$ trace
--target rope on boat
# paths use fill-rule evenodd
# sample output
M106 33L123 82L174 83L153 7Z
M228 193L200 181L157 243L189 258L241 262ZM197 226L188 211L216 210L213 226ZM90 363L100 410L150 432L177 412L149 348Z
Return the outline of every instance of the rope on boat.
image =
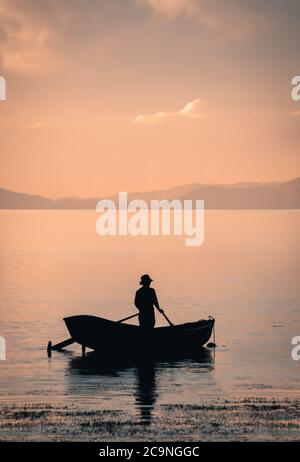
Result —
M214 321L213 326L213 342L208 343L207 346L208 347L215 348L217 345L216 344L215 327L215 318L213 318L213 317L209 315L209 319Z

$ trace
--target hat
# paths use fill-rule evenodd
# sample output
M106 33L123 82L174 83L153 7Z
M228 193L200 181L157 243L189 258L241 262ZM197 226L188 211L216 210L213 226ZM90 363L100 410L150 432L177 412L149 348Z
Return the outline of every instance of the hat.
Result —
M143 275L141 276L140 285L144 285L145 284L153 281L148 274Z

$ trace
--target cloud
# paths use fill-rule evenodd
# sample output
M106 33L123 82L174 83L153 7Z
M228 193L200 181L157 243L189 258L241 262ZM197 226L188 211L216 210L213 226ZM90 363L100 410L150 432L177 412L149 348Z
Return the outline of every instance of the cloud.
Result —
M83 58L89 62L92 55L98 61L112 48L113 42L120 32L120 25L127 24L126 22L133 21L125 9L132 0L121 2L117 0L96 1L92 0L72 0L72 8L68 0L0 0L0 68L7 72L25 75L36 75L51 71L55 72L66 68L70 62L74 63L74 67L79 67L79 62L83 67Z
M17 1L13 3L3 0L0 6L0 65L7 71L12 71L18 73L35 73L42 70L47 71L52 65L52 60L50 54L51 29L46 21L39 21L32 15L24 13Z
M129 56L137 50L140 56L140 49L148 37L144 24L149 25L149 14L155 27L157 17L170 23L179 39L183 33L182 24L176 24L176 20L184 19L187 28L198 27L202 37L195 39L195 46L209 40L209 44L222 42L228 39L246 40L250 38L262 39L262 35L276 29L276 36L280 33L290 37L291 25L285 26L282 17L291 10L284 6L277 9L272 8L272 0L267 0L264 8L256 8L251 0L194 0L71 0L0 0L0 68L7 72L27 75L59 71L66 68L71 61L76 68L86 60L88 68L92 56L92 62L110 59L109 55L117 52L128 42L127 48L122 56ZM141 37L134 43L132 30ZM160 40L164 41L165 37L161 35ZM285 34L288 26L289 34ZM293 13L293 18L298 16Z
M149 8L156 14L171 20L181 16L190 19L201 26L204 30L213 32L219 38L227 38L241 40L246 40L253 37L254 38L259 34L264 34L274 28L274 13L271 21L264 11L254 8L250 1L239 2L235 0L139 0L135 0L138 5Z
M141 123L148 123L146 122L152 123L159 122L176 118L188 118L193 119L206 116L206 114L203 110L203 101L199 98L197 98L190 102L189 102L183 107L177 111L171 112L158 112L151 114L143 115L139 115L134 118L132 122Z
M178 16L183 16L191 18L197 21L197 22L209 25L214 25L216 22L216 16L211 9L207 7L209 3L207 0L136 0L140 5L144 5L149 7L157 13L170 19L173 19Z
M289 114L294 117L296 117L300 116L300 110L292 112Z
M277 116L277 114L273 112L251 112L251 116L253 117L268 118L272 118Z
M40 121L35 122L32 126L32 128L36 129L44 126L44 123Z
M201 16L199 9L199 3L205 4L206 0L198 0L198 6L197 1L193 0L137 0L138 3L142 5L146 5L151 8L157 13L172 19L180 15L184 15L188 17L192 17L205 22L205 16L203 13Z

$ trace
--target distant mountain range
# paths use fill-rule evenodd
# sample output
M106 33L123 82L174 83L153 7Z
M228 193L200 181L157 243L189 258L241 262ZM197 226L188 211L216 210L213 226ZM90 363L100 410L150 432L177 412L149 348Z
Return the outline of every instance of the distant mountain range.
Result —
M205 209L300 209L300 177L290 181L284 182L260 183L239 183L227 185L219 185L191 184L160 191L142 192L137 192L128 194L128 200L137 199L143 199L148 203L154 199L166 199L170 200L175 199L183 200L188 199L195 201L197 199L204 199ZM90 209L94 210L98 201L104 197L90 198L81 198L73 197L56 199L56 200L36 195L31 195L12 191L0 188L0 209ZM111 199L118 203L118 195L104 198Z

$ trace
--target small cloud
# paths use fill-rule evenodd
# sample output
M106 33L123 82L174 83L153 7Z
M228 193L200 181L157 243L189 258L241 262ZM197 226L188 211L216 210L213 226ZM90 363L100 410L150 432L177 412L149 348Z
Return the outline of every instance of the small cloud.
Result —
M39 121L35 122L32 126L32 128L36 129L41 127L45 124L43 122Z
M182 108L177 111L171 112L159 112L151 114L143 115L139 115L134 118L133 122L139 123L150 122L159 122L164 120L168 120L172 118L180 118L178 117L186 118L196 118L203 117L206 115L203 111L203 102L200 98L196 98L196 99L188 103Z
M260 34L264 35L269 31L273 30L273 24L276 21L270 21L266 13L259 11L254 7L250 8L247 2L239 2L236 0L226 0L226 2L206 0L135 0L138 5L151 10L156 14L169 20L173 20L179 17L186 18L193 21L201 26L202 30L211 31L214 36L218 36L222 39L227 38L240 41L247 40Z
M198 13L195 0L137 0L137 4L138 3L142 5L146 5L151 8L157 13L167 17L167 18L172 19L181 14L188 16L193 16L197 17Z
M289 114L294 117L300 116L300 110L292 112Z
M276 117L277 115L276 113L272 112L252 112L251 115L253 117L270 118Z

